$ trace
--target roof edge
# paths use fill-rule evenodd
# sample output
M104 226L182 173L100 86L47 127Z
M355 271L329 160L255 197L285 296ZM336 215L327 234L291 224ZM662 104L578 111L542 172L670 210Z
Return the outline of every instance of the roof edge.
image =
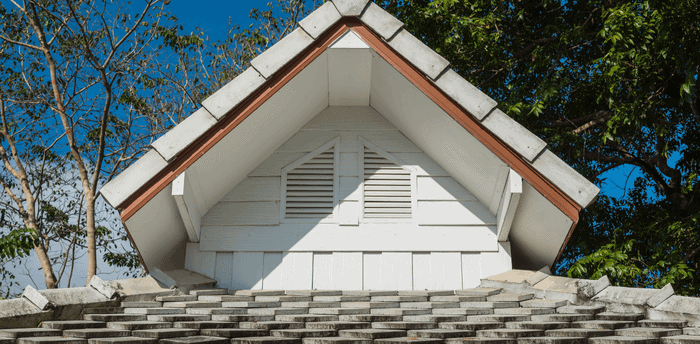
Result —
M129 197L118 205L121 213L122 221L126 221L168 184L204 154L317 57L336 39L348 30L352 29L364 39L374 50L431 99L435 103L508 165L522 176L561 211L575 222L577 222L582 205L540 171L517 150L513 148L503 139L478 120L477 116L462 106L461 102L452 98L428 76L412 64L410 60L403 56L395 50L358 17L343 17L320 36L232 109L203 135L198 138L171 160L167 166L151 178Z

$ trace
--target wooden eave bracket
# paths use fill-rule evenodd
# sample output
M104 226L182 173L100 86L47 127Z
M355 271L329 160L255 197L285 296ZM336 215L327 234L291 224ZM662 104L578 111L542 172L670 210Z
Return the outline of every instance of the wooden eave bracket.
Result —
M193 191L194 186L190 177L192 173L188 172L182 172L172 183L172 195L176 203L187 232L189 241L192 242L199 242L200 238L200 230L201 218L197 204L195 193Z
M523 181L521 176L512 169L510 169L505 184L497 214L497 236L499 242L503 242L508 241L508 237L520 198L522 193Z

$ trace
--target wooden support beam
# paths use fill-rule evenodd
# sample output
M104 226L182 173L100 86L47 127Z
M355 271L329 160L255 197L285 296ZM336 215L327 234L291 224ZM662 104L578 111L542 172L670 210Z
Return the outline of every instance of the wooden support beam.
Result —
M188 237L190 242L199 242L201 217L198 209L191 179L189 177L189 173L183 172L172 182L172 195L177 205L180 214L187 231Z
M522 192L522 178L518 173L511 169L510 170L504 187L497 215L497 234L499 242L503 242L508 241L508 237L515 214Z

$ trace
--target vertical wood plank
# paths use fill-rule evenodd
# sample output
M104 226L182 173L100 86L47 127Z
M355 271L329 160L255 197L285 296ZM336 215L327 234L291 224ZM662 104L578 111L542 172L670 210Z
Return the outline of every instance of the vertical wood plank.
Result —
M388 290L411 290L413 286L412 255L410 252L385 252L381 254L381 289Z
M233 253L229 252L216 252L215 276L214 278L217 282L217 287L225 288L229 289L233 289L233 274Z
M333 288L333 253L319 253L313 253L313 289L326 290Z
M186 269L190 271L196 272L211 278L214 278L215 274L216 252L203 252L199 251L199 243L187 243L186 252Z
M479 252L465 252L461 254L462 262L462 288L474 288L480 285L481 271L481 256Z
M382 274L382 254L378 252L363 252L363 290L380 290L384 289L381 282Z
M330 289L351 290L362 290L362 280L363 276L362 269L362 252L334 252L333 257L332 284Z
M510 247L510 242L498 242L499 248L498 252L481 252L481 271L482 273L481 278L485 278L499 274L508 271L512 270L512 263Z
M358 171L357 160L358 158L357 153L350 153L342 152L340 155L340 177L358 177Z
M342 226L355 226L359 225L359 202L355 201L341 201L339 209L339 224Z
M262 289L273 290L282 289L281 282L282 284L282 252L265 252L263 256L263 278Z
M458 252L432 252L430 261L431 265L431 278L433 282L432 290L452 290L461 288L462 284L461 254Z
M413 290L429 290L433 284L431 280L431 274L430 270L431 266L430 261L430 253L422 253L414 252L412 256L413 282Z
M295 290L312 289L313 265L313 253L309 252L284 252L282 260L282 273L280 289Z
M233 288L238 290L245 289L249 289L258 290L262 289L263 265L263 252L234 252L233 267L233 280L232 284Z

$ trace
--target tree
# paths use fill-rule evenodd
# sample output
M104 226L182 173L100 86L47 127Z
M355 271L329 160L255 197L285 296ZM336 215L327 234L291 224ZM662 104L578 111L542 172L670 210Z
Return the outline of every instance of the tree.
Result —
M2 142L0 153L7 173L2 176L2 186L12 199L25 227L35 235L34 247L43 268L47 288L56 288L58 280L53 270L49 254L48 235L38 216L39 199L51 174L46 172L59 166L71 167L79 181L77 189L84 200L78 215L84 223L85 244L88 252L88 281L96 272L97 245L100 228L96 222L97 214L96 206L99 187L137 155L154 133L145 129L152 121L136 112L133 104L119 100L145 72L141 71L157 53L148 45L157 35L160 2L156 0L145 1L139 13L129 13L134 9L112 1L72 1L26 0L20 3L11 0L11 8L0 7L0 40L3 63L0 97L3 101ZM28 172L36 163L46 168L34 176ZM13 184L19 186L21 190L13 189Z
M612 197L604 191L596 203L585 210L561 260L556 263L556 271L578 277L596 277L607 273L614 284L659 287L671 282L680 294L695 295L700 294L700 278L696 273L700 259L700 196L698 175L700 159L700 103L697 85L700 62L700 4L697 0L647 1L642 0L544 1L447 0L411 1L389 0L381 4L405 23L407 29L449 60L456 71L499 102L499 107L548 142L548 147L590 180L605 189L611 182L622 186L631 170L639 174L625 187L624 195Z
M47 288L57 287L66 266L76 261L75 248L88 250L88 282L95 273L98 247L105 252L103 258L111 264L135 270L140 264L132 247L120 247L119 243L128 239L121 225L105 208L100 212L99 188L146 151L153 140L195 111L200 101L247 68L253 57L294 29L299 20L312 9L300 0L279 0L266 11L253 10L250 15L259 24L245 29L229 23L229 37L223 42L210 42L201 28L187 35L175 17L166 12L167 1L146 0L140 5L102 0L27 0L20 2L10 0L10 7L0 7L0 80L0 96L3 111L0 153L4 167L0 172L0 182L9 201L4 203L14 217L5 228L7 234L20 229L24 239L7 241L4 247L15 253L29 237L43 268ZM57 191L72 187L74 195ZM7 255L5 259L19 258L23 255ZM68 202L71 195L80 196ZM62 250L52 249L57 244Z

